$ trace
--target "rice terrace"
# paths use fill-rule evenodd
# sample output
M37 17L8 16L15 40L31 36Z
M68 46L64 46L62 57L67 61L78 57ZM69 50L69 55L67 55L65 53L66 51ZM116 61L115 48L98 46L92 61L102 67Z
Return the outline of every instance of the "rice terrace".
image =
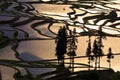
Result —
M118 0L0 0L0 80L120 80L120 48L120 1Z

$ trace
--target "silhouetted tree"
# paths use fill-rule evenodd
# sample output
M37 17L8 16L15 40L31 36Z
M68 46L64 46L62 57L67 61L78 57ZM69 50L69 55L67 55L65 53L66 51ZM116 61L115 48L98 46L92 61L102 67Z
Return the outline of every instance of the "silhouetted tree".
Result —
M72 33L71 29L69 33L68 44L68 53L67 53L69 57L70 55L70 67L72 67L72 73L74 70L74 56L76 56L76 52L75 51L77 48L76 41L77 43L76 34L76 29L74 28Z
M100 64L101 60L100 59L103 55L103 51L101 47L99 47L98 50L98 59L99 59L98 64L99 70L100 68Z
M91 40L89 35L89 37L88 46L86 52L86 56L88 56L88 61L89 59L88 63L89 65L89 69L90 71L91 59L93 62L93 58L94 59L92 54L90 53L92 53L91 48Z
M95 69L97 69L97 65L98 55L98 47L96 39L95 38L93 45L93 50L92 51L95 57Z
M101 63L100 59L104 54L102 49L104 46L102 42L102 38L103 39L107 38L102 34L102 26L100 26L99 29L98 33L99 35L97 43L98 47L98 60L99 58L98 64L99 70L100 68L100 61Z
M98 41L94 40L93 47L93 51L92 51L96 59L95 60L95 69L97 69L97 65L98 66L100 70L100 59L103 55L103 52L102 47L103 47L102 42L102 38L101 34L99 38L98 36Z
M58 32L58 34L56 40L56 45L57 43L56 50L56 55L58 60L58 64L61 64L59 65L64 66L64 54L68 51L66 50L67 46L67 35L66 28L64 26L63 28L61 27ZM60 61L62 62L59 62Z
M111 59L113 59L114 58L111 47L110 47L108 51L107 58L108 60L107 61L109 64L109 68L111 68Z

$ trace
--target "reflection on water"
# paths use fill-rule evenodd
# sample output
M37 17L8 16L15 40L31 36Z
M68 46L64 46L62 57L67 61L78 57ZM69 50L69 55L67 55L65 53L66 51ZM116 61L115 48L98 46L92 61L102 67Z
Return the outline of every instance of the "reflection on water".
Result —
M23 59L28 60L31 58L31 60L33 60L33 61L36 60L36 58L31 58L32 56L30 56L30 57L26 55L26 56L22 56L22 55L24 55L24 53L29 55L33 55L33 57L36 56L38 59L37 60L42 58L42 59L52 59L55 58L55 43L54 43L54 40L42 40L42 41L39 41L37 40L37 41L25 41L20 43L19 47L18 47L18 51L21 55L20 55L20 58L22 56ZM29 57L29 58L24 58L24 57ZM27 52L27 53L26 53Z

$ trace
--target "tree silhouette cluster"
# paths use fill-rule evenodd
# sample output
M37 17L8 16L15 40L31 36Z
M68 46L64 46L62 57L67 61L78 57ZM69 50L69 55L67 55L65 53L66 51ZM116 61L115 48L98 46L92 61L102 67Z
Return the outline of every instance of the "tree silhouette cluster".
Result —
M70 56L70 67L72 67L72 71L73 71L74 65L74 56L76 56L76 52L75 52L77 48L76 41L77 43L76 34L76 30L74 27L73 31L69 30L69 34L68 34L66 29L65 26L64 27L60 27L59 32L58 30L58 34L56 40L56 46L57 44L56 49L56 55L58 60L58 64L63 67L64 67L64 55L67 53L68 56Z
M92 50L91 45L91 40L89 35L89 37L88 46L86 52L86 56L88 56L88 58L89 62L88 60L89 68L90 71L91 60L92 62L94 59L93 55L90 53L92 53L91 48Z
M94 41L93 46L93 51L92 51L95 57L95 69L97 69L97 63L98 65L99 69L100 68L100 57L103 56L103 52L101 46L102 43L99 43L99 40L98 43L95 39ZM97 62L98 58L99 60L98 62Z
M114 58L111 47L108 49L107 60L108 58L107 62L109 63L109 68L111 68L111 59L113 59Z
M89 35L89 37L88 46L86 52L86 56L88 56L89 63L88 61L89 65L91 64L91 60L92 62L95 58L95 70L99 67L100 69L100 59L104 54L102 49L103 45L102 44L101 38L100 38L97 40L95 39L93 44L93 48L91 48L91 40ZM89 71L90 69L90 68L89 66ZM92 55L92 53L93 53L93 54Z
M58 60L58 64L61 64L59 65L64 66L64 54L66 54L67 50L66 51L67 45L67 35L66 28L64 27L62 28L61 26L58 32L58 34L56 40L56 45L57 43L56 50L56 55Z
M70 67L72 67L72 73L74 70L74 56L76 56L76 51L77 47L76 42L78 42L76 36L76 29L74 28L72 32L70 29L69 33L68 42L68 50L67 55L70 56Z

